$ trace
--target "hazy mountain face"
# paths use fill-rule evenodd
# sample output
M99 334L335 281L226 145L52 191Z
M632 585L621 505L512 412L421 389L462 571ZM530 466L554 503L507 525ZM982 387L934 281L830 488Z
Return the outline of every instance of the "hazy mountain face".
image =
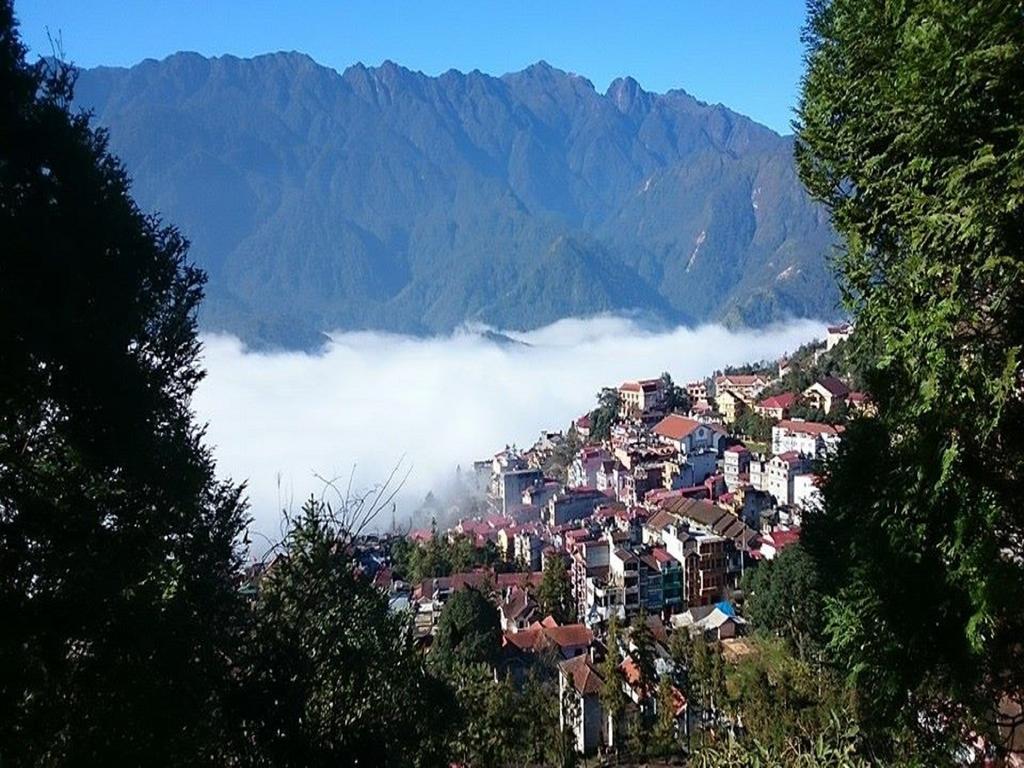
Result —
M377 69L356 65L339 74L299 54L273 54L249 60L180 54L127 69L100 68L81 72L76 99L110 130L113 150L127 163L139 203L179 226L193 242L193 256L210 274L203 326L236 333L253 345L308 346L321 330L372 328L421 334L448 331L468 321L518 329L538 327L563 317L606 311L634 311L670 322L717 320L758 325L787 316L831 317L836 311L836 291L826 263L832 237L826 214L806 197L795 174L791 140L720 106L707 106L679 90L660 95L645 92L631 79L616 80L602 95L585 79L540 64L500 78L451 71L433 79L387 62Z

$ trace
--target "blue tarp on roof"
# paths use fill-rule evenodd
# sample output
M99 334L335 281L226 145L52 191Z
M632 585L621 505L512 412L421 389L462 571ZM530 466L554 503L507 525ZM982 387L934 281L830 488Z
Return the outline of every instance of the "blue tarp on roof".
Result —
M735 609L731 602L727 601L723 601L716 604L716 607L728 616L735 617L736 615Z

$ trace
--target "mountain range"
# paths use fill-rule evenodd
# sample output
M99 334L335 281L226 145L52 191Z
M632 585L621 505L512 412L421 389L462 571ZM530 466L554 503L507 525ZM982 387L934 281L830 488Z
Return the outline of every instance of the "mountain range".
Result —
M379 67L352 66L340 73L298 53L276 53L245 59L181 53L126 68L99 67L79 71L75 100L109 131L112 149L126 163L138 204L177 225L192 242L192 256L210 275L200 323L205 330L233 332L252 346L315 347L329 329L375 329L416 334L442 333L476 322L505 330L537 327L565 317L617 311L658 323L722 322L757 326L794 316L835 317L838 294L827 263L834 238L826 212L807 197L796 174L792 140L722 106L705 104L681 90L647 93L630 77L617 79L601 94L588 79L540 63L500 77L451 70L434 78L387 61Z

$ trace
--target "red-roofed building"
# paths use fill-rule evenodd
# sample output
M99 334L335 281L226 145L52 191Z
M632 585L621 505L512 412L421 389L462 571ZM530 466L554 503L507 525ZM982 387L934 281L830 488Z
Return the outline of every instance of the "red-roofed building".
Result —
M707 424L675 414L670 414L660 421L652 428L652 434L665 443L671 445L683 454L698 453L707 450L718 451L721 441L724 437L724 433L716 426Z
M778 530L763 534L761 538L760 553L760 557L766 560L774 559L780 551L800 541L800 528L786 530Z
M409 533L408 538L412 541L418 544L429 542L433 536L433 532L429 529L414 529Z
M560 724L563 731L568 730L573 733L576 751L582 754L591 754L606 742L606 721L600 701L600 696L604 682L598 670L588 655L581 655L559 663L559 680ZM565 706L571 696L574 700L571 707Z
M553 616L546 616L544 622L534 622L528 627L517 632L506 632L502 642L512 644L521 650L533 653L540 653L547 650L555 650L564 658L572 658L586 653L594 639L594 633L582 624L567 624L559 627Z
M766 418L776 420L780 420L788 417L790 408L796 403L797 396L793 393L783 393L781 394L768 397L756 403L754 409L756 413Z
M432 601L437 608L444 604L453 592L468 588L480 589L486 584L493 584L500 595L515 586L536 589L540 585L543 575L540 571L530 572L495 573L488 569L483 568L472 571L455 573L450 576L424 579L415 589L412 598L418 601Z

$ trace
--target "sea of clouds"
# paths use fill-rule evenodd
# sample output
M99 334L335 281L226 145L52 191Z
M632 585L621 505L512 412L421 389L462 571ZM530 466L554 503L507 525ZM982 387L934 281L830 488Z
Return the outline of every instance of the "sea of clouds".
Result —
M207 441L214 449L219 475L247 482L255 529L272 536L278 533L281 509L297 509L308 495L323 491L323 478L337 477L359 489L380 483L398 464L408 476L397 500L399 517L417 507L427 492L449 481L458 465L470 470L473 460L489 457L509 443L529 447L542 429L565 429L573 419L593 407L598 389L632 379L654 377L667 370L679 384L732 364L775 358L824 333L824 324L807 319L756 330L730 330L716 325L655 331L620 316L564 320L531 332L504 332L523 344L498 343L468 329L448 336L421 338L372 332L335 332L323 353L253 352L232 336L205 335L203 363L208 373L193 401L200 420L208 423Z

